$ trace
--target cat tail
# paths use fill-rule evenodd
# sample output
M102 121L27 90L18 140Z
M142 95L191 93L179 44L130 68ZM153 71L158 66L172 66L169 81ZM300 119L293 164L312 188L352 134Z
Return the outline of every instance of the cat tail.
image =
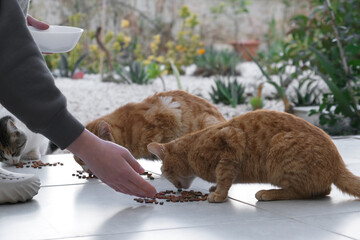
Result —
M48 147L46 153L47 154L51 154L53 153L58 149L60 148L54 143L50 141L49 142Z
M344 166L343 166L338 173L338 174L335 178L334 184L343 192L357 197L360 198L360 177L356 176L352 173Z

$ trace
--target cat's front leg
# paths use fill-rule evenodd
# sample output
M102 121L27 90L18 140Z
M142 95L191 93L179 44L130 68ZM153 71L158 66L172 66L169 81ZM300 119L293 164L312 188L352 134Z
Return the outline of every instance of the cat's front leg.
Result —
M208 197L208 201L212 203L220 203L226 201L228 195L228 191L237 175L236 169L232 160L226 157L221 159L218 164L215 171L217 181L217 185L210 188L210 193Z
M41 155L39 151L35 150L32 150L30 151L21 157L22 160L37 160L41 158Z

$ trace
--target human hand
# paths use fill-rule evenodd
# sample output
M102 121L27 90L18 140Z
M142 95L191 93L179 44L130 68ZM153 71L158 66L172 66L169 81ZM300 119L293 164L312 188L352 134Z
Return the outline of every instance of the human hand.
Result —
M139 196L142 197L153 197L156 193L156 189L139 175L145 171L127 149L111 142L103 140L92 134L92 133L85 129L83 132L67 149L80 158L85 162L95 176L115 190L126 194Z
M32 26L40 30L45 30L49 28L49 25L43 22L36 19L29 15L27 15L27 24L30 26Z

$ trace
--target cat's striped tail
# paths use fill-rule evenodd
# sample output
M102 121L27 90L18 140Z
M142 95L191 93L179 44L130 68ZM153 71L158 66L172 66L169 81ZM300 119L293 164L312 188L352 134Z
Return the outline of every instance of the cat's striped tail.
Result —
M356 176L352 173L344 166L339 170L337 177L336 175L335 179L334 184L343 192L357 197L360 198L360 177Z

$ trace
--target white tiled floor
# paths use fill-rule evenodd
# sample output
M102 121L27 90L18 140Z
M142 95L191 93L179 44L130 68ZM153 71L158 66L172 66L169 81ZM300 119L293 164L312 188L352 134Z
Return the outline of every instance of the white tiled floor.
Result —
M59 239L107 239L111 240L120 239L205 239L209 240L240 239L360 239L360 200L344 195L334 187L330 197L316 200L263 202L257 202L254 196L257 191L272 186L264 184L237 184L232 187L229 194L230 198L227 202L220 204L211 204L207 202L171 203L165 202L164 205L141 204L134 201L133 197L117 193L96 179L84 180L71 175L81 168L76 164L71 155L53 155L44 157L43 162L63 162L65 166L47 167L40 169L6 167L8 170L27 173L35 173L40 177L42 184L39 194L27 203L0 205L0 240ZM333 139L351 171L360 176L360 138ZM155 180L151 181L158 191L171 189L176 190L171 184L159 175L160 162L155 162L140 160L144 168L154 173ZM197 178L190 189L206 192L211 184Z

